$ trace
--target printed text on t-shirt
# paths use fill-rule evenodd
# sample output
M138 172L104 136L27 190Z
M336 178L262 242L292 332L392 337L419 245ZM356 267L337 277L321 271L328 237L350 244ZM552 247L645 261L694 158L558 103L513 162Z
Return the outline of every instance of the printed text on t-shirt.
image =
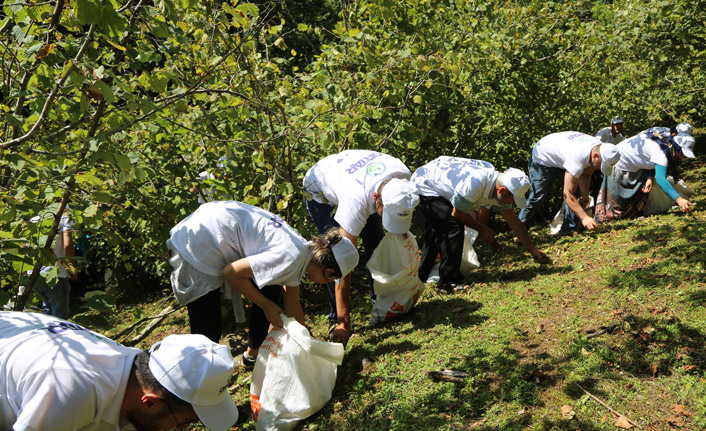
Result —
M281 228L284 222L284 220L275 215L274 215L270 218L270 222L267 224L273 226L276 228Z
M382 156L382 153L374 152L352 164L346 169L346 173L351 174L355 173L358 169L363 167L371 161L378 157Z

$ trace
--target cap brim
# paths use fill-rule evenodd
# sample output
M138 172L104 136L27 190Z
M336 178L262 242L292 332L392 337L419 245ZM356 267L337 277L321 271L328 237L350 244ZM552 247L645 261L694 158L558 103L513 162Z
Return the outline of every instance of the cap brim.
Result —
M681 147L683 153L686 157L691 158L695 158L695 156L692 150L684 147Z
M382 218L383 226L386 230L394 234L404 234L408 232L411 227L412 219L411 215L405 218L396 217L383 210L383 214Z
M211 430L216 431L223 431L228 430L237 422L239 415L236 405L230 395L226 393L223 400L217 404L209 406L203 406L191 405L199 418L204 425Z
M526 198L523 196L517 196L513 195L515 204L519 209L523 209L526 208L527 204Z
M601 164L601 171L604 175L609 176L612 174L612 171L614 164L608 163L610 162L603 161Z

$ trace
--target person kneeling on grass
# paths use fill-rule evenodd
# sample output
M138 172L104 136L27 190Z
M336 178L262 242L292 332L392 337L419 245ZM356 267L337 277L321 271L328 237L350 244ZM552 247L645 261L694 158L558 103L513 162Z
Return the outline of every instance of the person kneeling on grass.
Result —
M528 178L522 171L512 168L500 173L489 162L456 157L442 156L415 170L412 179L420 196L420 208L425 218L424 241L419 267L419 278L425 283L435 262L436 256L440 255L438 288L448 291L463 291L469 286L464 283L464 277L460 270L464 241L464 225L477 230L481 239L492 246L495 251L500 250L493 231L473 214L478 210L481 214L487 212L489 207L496 206L518 238L537 261L546 262L547 255L537 248L524 225L519 219L512 208L514 202L521 208L525 208L525 195L530 187Z
M226 280L253 303L249 321L248 349L243 356L243 364L249 368L253 365L260 345L266 337L270 324L281 329L283 324L280 314L285 313L304 325L304 315L299 299L299 285L304 275L314 283L327 283L348 274L358 264L358 251L351 241L341 236L336 229L326 232L309 243L282 219L268 211L235 201L218 201L201 205L197 210L173 228L167 246L171 252L170 264L175 268L171 275L172 288L179 303L187 306L192 333L202 334L217 342L221 336L222 327L220 317L220 289ZM277 304L284 290L284 312Z
M43 314L22 312L0 312L0 430L27 431L80 431L131 429L150 431L186 428L190 424L200 421L210 429L218 431L230 429L238 420L238 411L227 389L234 368L233 359L227 347L212 342L202 335L181 334L169 336L152 346L148 352L122 345L74 323Z

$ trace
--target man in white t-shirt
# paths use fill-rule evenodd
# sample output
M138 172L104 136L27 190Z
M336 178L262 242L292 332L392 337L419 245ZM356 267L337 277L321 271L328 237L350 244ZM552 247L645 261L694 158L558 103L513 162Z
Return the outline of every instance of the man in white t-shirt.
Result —
M149 352L123 346L81 326L52 316L22 312L0 312L0 431L110 431L122 429L155 430L180 429L199 420L212 430L228 430L237 421L238 411L227 389L234 367L229 349L200 335L172 335L153 345Z
M621 142L625 139L622 133L624 124L622 117L616 116L611 119L610 126L599 130L596 134L595 137L603 143L612 144L617 144ZM590 195L596 198L603 180L603 175L599 169L593 172L590 181Z
M613 144L617 144L625 139L622 134L624 123L622 117L618 116L614 116L611 120L610 126L601 129L596 133L595 137L603 143Z
M491 229L479 220L484 215L475 213L489 212L489 207L494 207L505 219L518 238L538 261L544 261L548 258L532 241L523 223L519 220L512 207L513 202L520 208L525 207L525 195L530 187L528 178L521 170L511 168L500 174L490 162L463 158L442 156L417 169L412 177L420 197L419 207L425 218L424 242L419 268L419 278L426 282L438 253L440 257L438 287L447 291L465 291L464 278L460 270L464 238L464 225L479 231L479 237L497 250L499 246Z
M71 286L69 280L77 280L77 273L75 259L75 251L72 234L73 230L73 223L67 215L68 206L61 217L54 243L53 253L57 259L55 265L57 269L58 281L54 286L37 285L34 290L36 294L40 297L43 303L43 308L46 313L65 319L70 317L70 306L69 308ZM40 217L36 216L29 220L33 223L40 223ZM46 266L41 269L43 273L52 269L52 266Z
M534 146L528 163L529 178L531 186L526 208L522 209L518 218L529 228L534 224L540 213L542 202L548 197L551 185L557 179L563 182L563 196L565 204L564 220L561 232L567 234L574 230L577 224L575 218L579 219L585 229L594 230L597 225L593 218L589 216L584 209L589 202L589 183L592 172L600 169L606 176L611 174L613 165L620 159L620 154L614 144L603 144L597 138L578 132L568 131L551 134L539 140Z
M411 226L412 213L419 201L415 188L409 181L411 173L401 160L379 152L364 150L348 150L328 156L318 162L306 173L303 183L306 208L321 233L332 227L339 227L341 234L357 245L359 236L362 240L367 261L385 234L383 228L394 234L406 234ZM332 340L346 344L351 334L350 311L350 300L351 278L350 274L334 285L329 283L330 320L336 322ZM371 279L370 288L372 298L374 295ZM336 206L335 217L330 215Z

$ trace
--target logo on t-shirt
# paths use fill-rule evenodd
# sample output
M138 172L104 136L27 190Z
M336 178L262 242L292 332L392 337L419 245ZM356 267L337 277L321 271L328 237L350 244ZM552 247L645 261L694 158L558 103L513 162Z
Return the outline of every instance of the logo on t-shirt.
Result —
M384 163L382 162L374 162L367 167L367 174L371 176L377 176L382 174L386 171L386 167Z

